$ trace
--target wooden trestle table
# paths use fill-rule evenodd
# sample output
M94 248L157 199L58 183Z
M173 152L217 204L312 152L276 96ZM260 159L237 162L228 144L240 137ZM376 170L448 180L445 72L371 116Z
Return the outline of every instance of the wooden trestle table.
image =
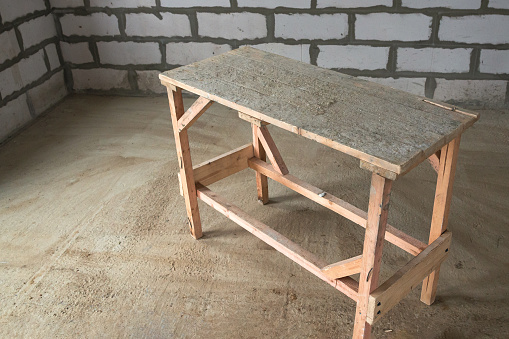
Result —
M353 334L353 338L369 338L371 326L423 280L421 300L429 305L434 302L441 263L447 258L452 233L446 230L461 134L478 119L478 114L387 87L248 47L243 47L227 53L162 73L159 80L167 87L180 172L179 176L181 193L184 197L191 234L197 239L203 235L197 202L198 198L238 224L292 260L348 296L357 303ZM246 168L252 168L256 174L258 200L264 204L268 202L267 177L276 181L365 228L365 236L362 254L333 264L326 263L205 187ZM361 168L372 172L368 210L364 211L291 175L267 128L269 124L313 140L359 159ZM427 245L386 223L392 182L428 158L438 175L429 240ZM253 142L196 166L192 165L187 129L200 117L214 101L237 111L240 118L251 123ZM381 285L378 280L384 239L415 256L412 260ZM182 89L200 96L186 112L183 104ZM360 273L358 282L350 276Z

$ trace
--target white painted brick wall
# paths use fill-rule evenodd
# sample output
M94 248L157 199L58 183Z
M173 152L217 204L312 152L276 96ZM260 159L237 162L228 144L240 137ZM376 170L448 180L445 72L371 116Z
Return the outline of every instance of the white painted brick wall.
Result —
M45 47L46 54L47 54L50 65L51 70L53 70L61 66L60 62L55 44L50 44Z
M84 6L84 1L82 0L50 0L51 7L54 8L71 8Z
M437 87L435 90L434 99L441 101L449 101L452 99L456 101L466 102L472 104L476 104L476 102L489 104L491 107L502 106L504 102L507 85L507 81L499 80L453 80L437 79Z
M0 3L0 11L2 18L3 23L10 22L18 18L37 11L46 10L46 8L44 0L23 0L19 1L13 0L2 0Z
M317 8L325 8L329 7L344 8L359 8L368 7L381 6L392 7L394 1L390 0L361 0L363 1L355 0L317 0Z
M7 60L11 59L17 56L20 52L19 44L18 43L14 29L10 30L0 34L0 44L2 51L0 54L0 64Z
M386 69L388 61L389 47L354 46L328 46L319 46L320 51L318 55L317 62L317 66L328 68L351 69L369 70Z
M166 93L166 87L162 85L158 77L161 72L154 70L150 70L146 71L136 71L138 79L138 89L144 92L155 93Z
M211 57L217 55L230 51L231 47L228 45L222 45L211 43L203 43L192 42L188 43L168 43L166 46L166 60L169 65L185 65Z
M162 20L152 14L141 14L126 14L126 34L130 36L155 36L172 37L177 36L184 37L191 36L191 28L188 16L184 14L180 14L162 13Z
M348 18L347 14L325 14L321 15L299 14L275 14L275 37L299 39L343 39L348 33Z
M439 39L442 41L450 41L470 43L476 43L499 44L509 43L509 21L508 16L498 15L482 15L483 16L442 17L439 29Z
M46 66L44 62L44 52L41 50L36 53L22 60L16 64L0 73L0 92L4 98L27 85L37 80L47 72Z
M481 0L402 0L402 6L412 8L433 8L437 7L455 9L479 9L481 5Z
M201 7L230 7L230 0L161 0L161 6L164 7L180 8Z
M416 95L425 96L425 86L426 78L377 78L363 77L359 77L359 78L373 82L390 87L396 89L411 93Z
M65 62L69 62L75 64L80 64L92 62L94 61L87 42L77 43L71 43L61 42L60 44L63 56Z
M431 17L421 14L401 14L379 13L372 13L374 14L357 15L355 25L355 35L356 39L367 40L398 41L417 41L428 40L431 34Z
M61 17L60 21L62 28L63 35L68 36L76 35L87 36L93 36L97 35L102 36L106 35L108 36L120 34L119 30L117 17L113 15L110 16L104 13L96 13L86 16L76 16L71 14L67 14Z
M98 42L97 45L100 62L103 64L125 65L132 64L159 64L162 62L162 58L158 43L154 42Z
M410 48L397 48L397 71L404 71L429 72L454 73L464 73L469 71L470 65L470 60L472 49L459 48L455 49L427 48L418 49Z
M265 44L251 45L252 47L268 52L273 53L296 60L301 61L306 63L310 63L310 52L309 54L310 44L291 45L287 45L280 43L267 43Z
M0 92L3 98L17 91L23 87L23 83L22 83L18 64L17 64L0 72Z
M64 80L64 76L63 71L60 71L52 76L52 77L36 87L29 90L27 94L31 102L34 109L36 115L39 115L52 106L57 102L67 95L67 91Z
M6 106L0 108L0 141L4 140L7 137L14 131L21 127L29 121L31 120L31 117L28 105L26 95L22 95L17 98L9 102L8 102Z
M505 74L509 74L509 50L482 50L480 57L480 66L479 68L481 73Z
M47 71L47 69L44 60L44 54L43 50L39 50L39 51L32 55L27 58L23 59L18 63L19 69L20 74L23 85L28 85L42 77Z
M271 0L237 0L238 6L241 7L250 7L273 8L281 7L294 8L311 8L311 0L281 0L277 1Z
M264 15L253 13L228 13L224 14L206 13L197 13L198 23L198 32L200 36L216 37L220 37L228 39L249 39L264 38L267 34L266 19Z
M57 35L53 15L49 15L45 16L34 19L24 23L19 26L19 30L22 36L23 44L25 49L35 45L45 40L53 37Z
M127 70L119 70L103 68L98 68L94 69L73 69L72 72L74 83L74 89L79 91L89 89L101 90L122 89L129 89L128 74Z
M509 9L509 1L507 0L490 0L488 6L488 7L492 8L505 9Z
M90 7L98 7L121 8L130 8L147 7L151 7L156 5L154 0L90 0Z

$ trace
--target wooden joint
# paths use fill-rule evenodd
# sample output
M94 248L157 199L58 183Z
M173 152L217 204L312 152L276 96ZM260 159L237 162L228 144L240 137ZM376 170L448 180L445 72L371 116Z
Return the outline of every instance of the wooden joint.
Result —
M326 266L321 269L324 274L331 279L337 279L345 277L360 273L361 269L362 259L362 255L354 257L340 261L336 263Z
M166 82L166 77L163 77L163 74L159 74L159 78L161 82L162 85L166 87L170 91L176 91L176 86L167 81Z
M289 173L285 163L277 147L268 130L266 126L262 126L257 129L257 135L266 153L266 154L274 168L279 174L285 175Z
M179 133L187 129L213 104L213 101L203 97L199 97L191 106L178 121L178 131Z
M259 127L265 126L271 124L269 123L253 117L245 113L239 111L238 114L239 118L246 121Z
M433 154L427 159L434 170L438 173L440 169L440 162L441 152L440 150Z
M370 171L379 175L387 179L393 180L397 180L398 174L394 172L380 167L372 164L363 160L360 160L360 168Z
M251 143L235 149L219 156L211 159L193 167L194 177L195 182L198 182L203 185L208 185L225 178L242 170L248 168L248 160L254 156L253 146Z
M414 288L420 284L422 280L441 265L448 255L452 237L451 232L446 231L423 251L397 272L390 278L370 294L368 306L367 322L372 325L378 320L410 292Z

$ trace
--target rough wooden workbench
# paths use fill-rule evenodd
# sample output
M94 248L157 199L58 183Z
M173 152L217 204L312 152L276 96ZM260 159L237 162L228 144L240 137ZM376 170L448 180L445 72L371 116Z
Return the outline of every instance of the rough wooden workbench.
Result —
M163 77L171 80L172 84L282 128L296 133L358 158L368 163L398 174L404 173L429 157L475 122L478 116L473 112L453 111L429 103L423 98L336 72L308 65L297 61L251 48L241 48L225 54L166 72Z
M197 202L198 198L258 237L303 267L357 302L354 330L354 338L369 338L371 326L423 280L421 300L428 305L434 302L440 266L447 256L452 237L447 228L454 176L461 134L479 118L475 113L382 86L248 47L244 47L224 54L160 74L161 83L167 87L180 170L180 188L185 200L191 234L196 238L203 236ZM366 228L363 254L332 264L328 264L244 212L210 190L206 186L247 168L253 169L256 174L258 200L264 204L269 201L267 177L278 182ZM368 212L364 211L338 198L291 175L268 129L269 124L288 130L360 159L360 167L372 172ZM430 161L438 176L429 241L425 244L387 224L391 187L393 181L427 159ZM240 118L251 123L253 142L193 167L191 159L187 130L207 109L214 101L238 111ZM415 256L412 260L381 285L378 280L384 239ZM182 100L182 89L198 94L199 98L185 113ZM360 273L359 280L350 277Z

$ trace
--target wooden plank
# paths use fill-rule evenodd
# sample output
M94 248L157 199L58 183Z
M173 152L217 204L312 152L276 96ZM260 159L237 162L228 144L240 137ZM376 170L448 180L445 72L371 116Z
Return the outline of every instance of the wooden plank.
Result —
M440 151L437 151L437 152L429 157L428 160L433 169L438 173L439 172L440 164Z
M396 180L398 175L394 172L385 169L374 165L367 162L363 160L360 160L360 168L364 169L377 174L391 180Z
M282 184L300 194L341 215L346 218L363 227L366 227L367 213L364 211L312 185L305 182L290 174L284 176L275 171L272 166L255 158L247 160L249 167L257 171L257 173L261 173ZM390 225L386 226L385 240L386 240L413 255L416 255L423 251L428 245L406 234Z
M277 147L268 130L266 126L262 126L257 129L257 135L265 150L266 154L270 161L272 165L276 171L283 175L289 174L289 172L283 159Z
M246 161L254 156L254 152L252 144L248 144L204 162L198 165L193 168L194 174L194 180L204 185L209 185L247 168L249 163Z
M195 182L193 174L192 162L187 131L185 130L181 132L178 131L178 121L184 113L184 108L181 89L177 87L175 92L168 86L168 93L169 103L176 147L178 160L180 169L180 176L181 186L185 202L188 219L188 223L192 236L196 239L202 237L202 232L201 223L197 201Z
M259 172L256 172L257 196L258 201L262 204L267 204L269 200L268 191L268 182L267 177ZM258 132L259 127L255 124L252 124L253 146L254 152L254 156L262 162L266 162L266 153L260 140L259 141Z
M361 255L347 259L341 261L333 264L328 265L322 268L322 272L327 276L332 279L336 279L360 273L362 261L362 255Z
M181 172L177 173L179 184L179 192L181 196L184 196L183 186L181 177L180 173Z
M448 224L448 219L452 196L452 192L455 173L460 142L460 136L441 149L440 166L438 173L435 196L430 232L429 243L433 243L440 235L446 231ZM439 265L437 269L424 279L421 294L421 301L430 306L435 300L440 268Z
M420 254L414 258L374 291L369 298L368 315L368 322L372 325L397 304L428 275L434 270L441 265L448 255L452 237L451 232L446 231Z
M358 339L363 338L368 339L371 334L371 326L367 321L367 315L369 298L371 293L377 288L382 257L383 242L387 221L392 181L373 173L371 183L367 222L362 256L363 256L359 282L358 298L354 325L353 338Z
M423 161L474 123L478 117L453 111L424 102L423 98L312 66L250 48L242 48L226 54L166 72L160 76L170 83L185 86L189 90L256 118L314 140L400 175Z
M480 114L476 112L470 112L466 110L462 109L459 109L455 106L440 102L434 102L427 99L423 99L424 102L455 112L461 113L467 115L474 117L477 119L480 117Z
M239 118L257 126L258 127L260 127L266 125L270 125L270 123L257 119L249 115L239 111L238 114Z
M357 287L358 283L353 279L349 277L345 277L340 279L331 279L322 273L320 268L326 265L323 261L290 240L259 221L250 216L215 193L206 188L208 187L198 186L198 196L201 200L257 237L321 279L325 281L354 300L357 300Z
M178 128L179 132L183 131L184 129L188 129L214 102L206 98L201 97L198 98L178 121Z

